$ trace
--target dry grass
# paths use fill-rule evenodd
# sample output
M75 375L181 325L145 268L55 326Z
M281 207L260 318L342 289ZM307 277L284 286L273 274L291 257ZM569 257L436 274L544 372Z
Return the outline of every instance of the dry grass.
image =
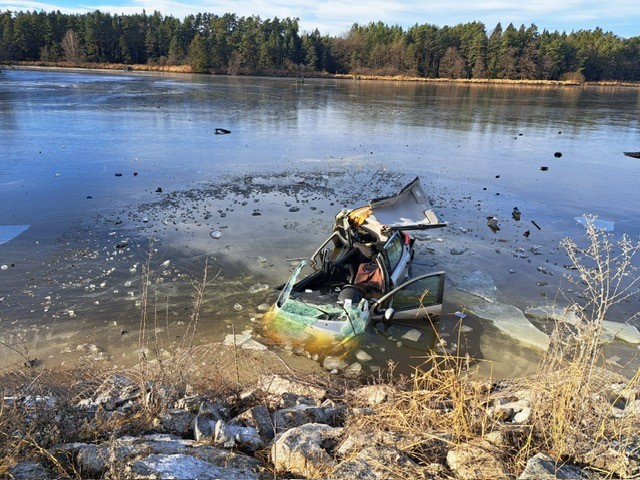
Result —
M75 472L67 470L45 450L52 445L74 440L80 437L86 419L83 414L74 408L76 402L99 384L99 378L104 372L85 367L71 371L62 371L27 369L5 373L0 380L0 384L4 386L0 393L0 476L4 475L11 466L25 458L33 460L46 460L54 466L63 477L80 478Z
M55 62L33 61L16 62L16 65L25 66L59 68L94 69L102 70L139 71L178 73L194 73L190 65L169 65L147 64L133 64L133 65L113 63L83 62L73 62L61 61Z

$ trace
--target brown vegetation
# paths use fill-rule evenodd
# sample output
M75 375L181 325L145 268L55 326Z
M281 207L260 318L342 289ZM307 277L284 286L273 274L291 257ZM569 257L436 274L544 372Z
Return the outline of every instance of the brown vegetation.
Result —
M135 71L165 72L176 73L192 73L192 69L190 65L167 65L139 64L129 65L114 63L82 62L58 61L54 62L32 61L15 62L15 65L25 66L56 68L68 68L85 69L108 70Z
M439 83L451 83L481 85L547 86L578 86L582 85L612 87L640 87L640 82L603 81L595 82L580 81L575 79L553 80L523 80L476 78L428 78L388 72L378 74L370 73L330 74L323 72L306 72L302 75L298 73L293 74L286 71L272 71L268 76L274 76L298 78L302 77L315 78L328 78L361 81L383 81L406 82ZM193 73L193 68L189 65L136 64L130 65L111 63L76 62L66 62L21 61L14 64L28 67L89 69L104 70L140 71L175 73Z

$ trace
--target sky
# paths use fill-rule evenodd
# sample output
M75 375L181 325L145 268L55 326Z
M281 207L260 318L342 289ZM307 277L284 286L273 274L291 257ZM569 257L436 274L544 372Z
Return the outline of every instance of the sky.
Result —
M364 24L380 21L388 25L399 25L405 29L416 24L432 24L441 27L476 21L484 22L489 34L499 21L505 27L512 22L515 26L536 24L539 30L562 31L592 30L597 27L623 37L640 36L640 0L457 0L453 1L433 0L191 0L187 3L179 0L0 0L0 11L52 11L59 10L64 13L84 13L97 10L114 14L141 13L144 8L149 15L155 11L181 19L190 14L209 12L215 14L234 13L240 16L258 15L262 18L298 18L300 22L300 32L310 32L317 28L323 34L337 36L347 32L354 23Z

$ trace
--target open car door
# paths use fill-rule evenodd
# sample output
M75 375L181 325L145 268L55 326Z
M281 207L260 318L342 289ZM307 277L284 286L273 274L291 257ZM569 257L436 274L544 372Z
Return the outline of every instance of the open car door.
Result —
M436 272L415 277L392 290L377 301L371 308L371 319L377 321L387 319L410 320L424 318L441 313L443 300L445 272ZM391 315L386 311L392 308Z

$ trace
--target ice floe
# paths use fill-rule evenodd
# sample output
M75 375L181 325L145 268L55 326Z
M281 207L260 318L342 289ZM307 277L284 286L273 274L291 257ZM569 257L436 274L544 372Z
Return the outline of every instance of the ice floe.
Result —
M0 245L5 243L11 240L19 235L25 231L31 226L27 225L0 225Z
M590 220L593 224L593 225L597 230L601 230L607 232L614 231L615 226L615 222L609 220L605 220L596 218L590 218L586 216L580 216L574 218L579 223L586 226Z
M487 273L480 270L476 270L466 275L458 282L455 285L458 289L477 296L493 303L496 299L497 288L491 276Z
M480 319L492 321L495 326L501 331L519 342L538 349L546 350L549 345L549 336L535 327L525 316L521 310L514 306L506 304L496 303L487 303L469 306L469 310Z
M549 305L529 308L525 311L526 315L535 318L545 320L545 319L577 325L582 321L576 312L572 308ZM640 332L636 326L624 323L604 320L602 332L600 336L600 342L606 343L614 338L633 344L640 344Z

